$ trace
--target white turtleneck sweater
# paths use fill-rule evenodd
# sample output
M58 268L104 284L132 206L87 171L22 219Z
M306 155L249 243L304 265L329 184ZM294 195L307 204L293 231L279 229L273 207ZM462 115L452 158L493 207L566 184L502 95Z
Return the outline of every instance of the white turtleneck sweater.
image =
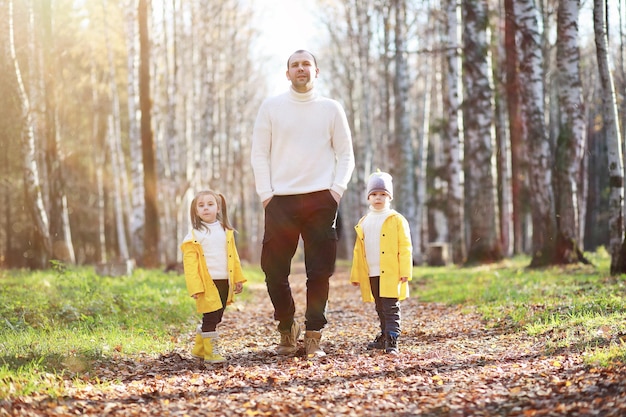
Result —
M380 276L380 236L383 223L393 211L387 203L383 209L378 210L370 206L367 214L362 221L361 226L364 236L364 243L365 253L369 271L369 276Z
M298 93L292 87L288 92L266 99L260 107L254 127L251 151L251 160L256 182L256 190L262 202L274 195L285 195L302 194L329 189L335 190L341 196L346 189L355 166L351 134L344 110L337 101L317 95L314 88L306 93Z
M208 270L213 280L221 280L228 279L228 268L227 264L228 258L227 253L226 234L224 228L218 220L212 223L201 222L207 228L202 230L194 229L194 234L196 239L202 247L204 254Z

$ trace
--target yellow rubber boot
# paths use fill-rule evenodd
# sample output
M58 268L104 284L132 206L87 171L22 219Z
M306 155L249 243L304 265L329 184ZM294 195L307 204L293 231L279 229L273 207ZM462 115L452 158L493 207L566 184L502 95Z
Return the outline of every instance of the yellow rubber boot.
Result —
M208 363L221 363L227 361L219 352L218 340L219 341L218 333L215 331L213 332L202 332L202 336L204 349L204 361Z
M204 359L204 344L203 342L201 326L198 326L197 330L196 328L196 333L194 345L192 349L191 354L194 358Z

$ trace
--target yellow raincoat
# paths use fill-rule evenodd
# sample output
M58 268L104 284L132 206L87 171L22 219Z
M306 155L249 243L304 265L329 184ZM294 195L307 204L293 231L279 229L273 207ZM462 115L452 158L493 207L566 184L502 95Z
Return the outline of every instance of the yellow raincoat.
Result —
M412 246L409 227L408 223L404 217L396 211L392 211L382 225L380 239L380 297L395 298L402 300L409 296L409 288L408 283L402 283L399 277L408 277L409 282L412 278L413 265L412 258ZM351 282L358 282L361 290L361 294L363 302L373 302L374 300L371 290L368 265L365 252L364 233L361 226L364 216L359 221L355 227L356 235L350 279Z
M185 241L181 244L181 250L183 253L183 263L186 283L188 292L190 296L199 293L203 294L196 299L196 304L198 313L206 313L218 310L223 307L218 291L209 273L201 244L195 238L194 230L191 231L192 238ZM227 253L228 258L227 263L228 270L229 292L227 300L227 304L232 304L234 296L234 283L239 282L247 282L244 278L239 256L235 244L234 231L226 229Z

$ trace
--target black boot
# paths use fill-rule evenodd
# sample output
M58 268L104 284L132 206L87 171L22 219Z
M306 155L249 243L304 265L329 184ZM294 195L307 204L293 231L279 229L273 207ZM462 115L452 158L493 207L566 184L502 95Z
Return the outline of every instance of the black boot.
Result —
M386 348L385 347L384 339L384 335L381 333L376 336L376 337L373 341L367 344L367 350L382 349Z
M386 354L392 354L396 355L399 353L397 341L397 336L395 335L390 334L386 334L384 338L384 349Z

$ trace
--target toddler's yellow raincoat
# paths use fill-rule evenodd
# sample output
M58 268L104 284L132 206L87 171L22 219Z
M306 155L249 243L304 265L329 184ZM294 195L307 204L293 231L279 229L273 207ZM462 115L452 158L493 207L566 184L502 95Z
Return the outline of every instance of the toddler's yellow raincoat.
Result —
M409 282L412 278L413 265L412 258L412 246L408 222L403 216L394 211L384 222L381 229L380 242L380 296L402 300L409 296L409 284L400 282L400 277L408 277ZM364 215L355 227L356 235L350 279L351 282L358 282L361 290L361 294L363 302L373 302L374 300L371 290L368 265L365 252L364 235L361 225Z

